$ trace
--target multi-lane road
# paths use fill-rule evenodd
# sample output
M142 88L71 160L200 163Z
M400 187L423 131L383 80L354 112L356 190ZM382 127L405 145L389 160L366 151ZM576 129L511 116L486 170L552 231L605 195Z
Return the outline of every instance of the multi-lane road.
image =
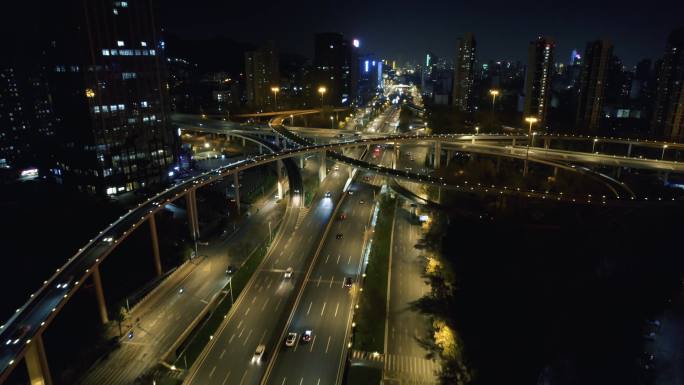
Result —
M279 238L275 240L264 260L235 304L226 320L221 326L205 350L190 369L186 378L185 384L257 384L263 376L266 364L276 348L280 347L279 336L281 332L283 317L290 313L289 304L295 294L295 290L305 277L312 258L323 235L326 225L331 218L336 204L342 197L342 190L348 177L346 172L331 173L322 183L310 209L292 208L302 211L295 223L286 223ZM266 352L261 362L252 362L254 352L259 344L266 344ZM294 271L291 278L285 278L284 272L291 267ZM331 197L324 197L327 191L331 192Z

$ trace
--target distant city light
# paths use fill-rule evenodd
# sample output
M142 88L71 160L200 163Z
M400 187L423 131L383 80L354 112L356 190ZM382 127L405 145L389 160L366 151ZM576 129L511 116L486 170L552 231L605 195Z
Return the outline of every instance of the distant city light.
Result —
M357 39L353 39L353 46L357 48L361 47L360 46L360 41Z

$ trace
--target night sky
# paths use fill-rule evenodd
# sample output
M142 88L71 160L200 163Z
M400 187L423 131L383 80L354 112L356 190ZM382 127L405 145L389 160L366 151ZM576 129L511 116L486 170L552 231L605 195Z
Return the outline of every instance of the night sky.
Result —
M529 1L492 0L488 1L459 0L449 1L422 0L372 1L351 0L345 1L252 1L164 0L162 18L168 30L185 37L203 37L222 35L238 41L255 43L274 38L282 51L313 55L313 32L334 31L361 39L364 49L386 58L418 61L428 49L439 56L454 57L457 37L468 31L474 32L478 43L478 55L479 60L498 59L526 60L527 43L540 34L549 35L557 40L556 60L567 62L572 48L580 48L582 52L587 41L603 37L611 39L615 45L615 53L629 66L644 58L654 58L663 54L666 37L671 30L684 24L684 1L668 0L634 1L599 0Z
M359 0L337 1L293 0L285 1L233 0L226 1L204 0L160 0L162 24L170 31L186 38L224 36L237 41L256 44L269 39L275 39L281 51L313 56L313 32L335 31L361 39L363 49L389 59L420 61L429 49L439 56L453 58L457 38L467 31L475 32L480 60L505 59L526 61L527 43L540 34L549 35L557 40L556 61L567 62L573 47L583 51L587 41L603 37L611 39L615 45L615 52L629 67L642 58L655 58L663 55L667 33L679 26L684 26L684 0L654 0L646 1L626 0L563 0L559 1L501 0L480 1L468 0L441 1L429 0L363 1ZM36 14L41 0L25 0L20 2L7 2L0 13L0 42L5 47L22 44L21 40L38 29Z

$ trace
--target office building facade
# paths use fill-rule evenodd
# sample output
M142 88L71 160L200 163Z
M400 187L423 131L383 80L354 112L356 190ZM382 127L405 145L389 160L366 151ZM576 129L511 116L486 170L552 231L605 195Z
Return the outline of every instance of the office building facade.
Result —
M249 51L245 53L245 93L248 106L255 109L262 110L271 110L275 109L277 94L278 91L274 93L271 89L275 87L280 88L280 78L278 54L273 41L269 41L258 49L254 51Z
M320 87L325 87L326 91L323 97L323 103L327 105L340 106L345 106L350 104L353 98L354 87L352 83L354 77L352 74L352 44L339 33L319 33L315 35L314 59L313 66L314 75L312 87L314 92ZM318 99L320 104L320 95L316 92L313 97Z
M608 81L608 76L611 66L616 66L613 62L613 44L606 40L597 40L588 43L585 51L578 92L578 105L576 117L576 126L579 131L591 134L596 134L600 128L600 122L603 115L603 108L606 96L605 93ZM613 90L616 93L620 90ZM612 82L616 85L617 81Z
M112 195L165 182L175 163L179 139L169 123L169 102L163 54L164 46L156 20L156 2L152 0L108 1L100 0L86 1L70 0L53 4L43 23L42 37L46 42L43 61L56 121L56 139L59 147L56 152L53 173L58 179L85 192Z
M473 93L475 73L476 42L473 33L467 33L459 40L454 68L454 78L452 90L452 104L461 111L470 112L474 110Z
M543 127L546 123L546 119L549 108L551 78L555 67L553 66L555 44L553 40L547 37L540 36L534 41L530 42L528 49L528 64L525 81L524 94L524 117L532 116L537 118L539 122L539 127Z
M651 124L652 135L678 141L684 140L684 27L674 31L669 35L663 60L658 69L656 97Z

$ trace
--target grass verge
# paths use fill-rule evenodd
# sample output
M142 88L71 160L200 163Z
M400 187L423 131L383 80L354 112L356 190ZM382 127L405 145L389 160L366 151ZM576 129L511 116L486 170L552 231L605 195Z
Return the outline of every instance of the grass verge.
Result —
M350 367L347 373L346 384L351 385L380 385L382 378L382 370L379 368L360 366L354 366Z
M356 326L354 332L353 349L371 352L382 352L384 348L384 330L386 314L387 284L389 265L389 256L391 248L391 233L396 203L396 199L385 194L381 199L367 267L366 267L363 291L360 296L355 319Z

